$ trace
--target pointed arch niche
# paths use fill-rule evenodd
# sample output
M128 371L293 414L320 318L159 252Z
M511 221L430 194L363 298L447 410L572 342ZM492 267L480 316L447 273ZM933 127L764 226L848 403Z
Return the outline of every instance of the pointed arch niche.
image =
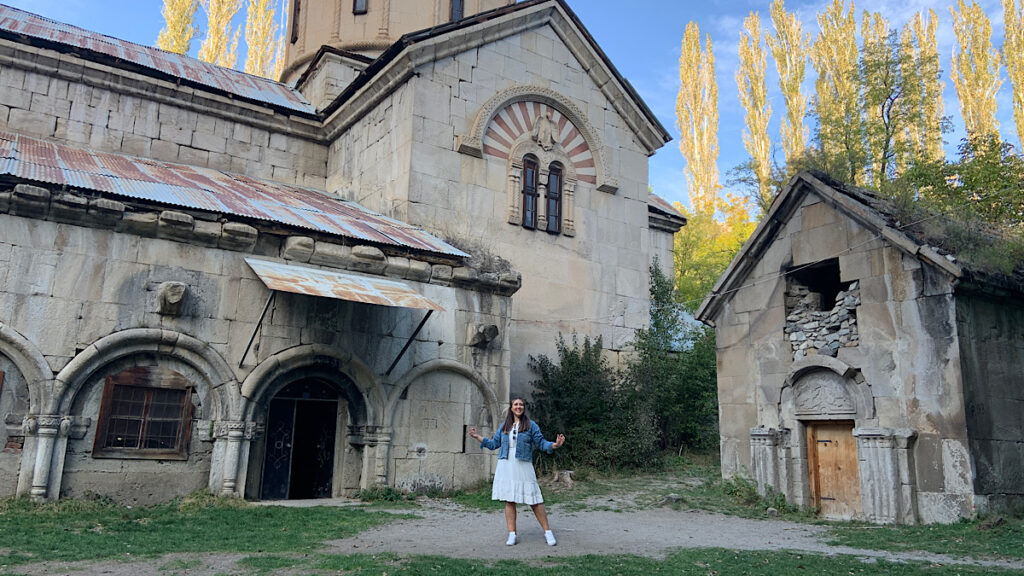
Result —
M481 158L491 157L506 161L508 165L508 220L510 224L523 224L522 186L523 158L528 154L536 158L540 169L539 182L542 188L546 186L552 166L557 166L561 173L561 192L562 212L560 226L537 226L570 236L574 234L573 203L578 183L588 184L603 192L614 194L618 189L618 182L608 176L607 153L596 132L579 108L559 93L538 86L519 86L500 92L485 103L478 113L468 133L458 138L457 149L461 153ZM540 199L540 224L545 224L546 214L543 192Z

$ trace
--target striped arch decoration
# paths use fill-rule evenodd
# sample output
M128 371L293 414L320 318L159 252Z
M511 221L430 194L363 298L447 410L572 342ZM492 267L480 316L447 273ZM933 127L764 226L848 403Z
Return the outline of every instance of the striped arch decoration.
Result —
M510 160L509 155L522 142L532 140L546 149L556 149L560 154L568 157L571 169L580 181L594 185L600 191L614 194L618 189L618 182L607 174L608 161L607 152L596 131L579 108L564 96L550 89L537 86L516 86L500 92L487 101L478 112L468 132L458 136L457 151L480 158L488 156ZM538 138L538 124L544 125L544 138Z
M595 160L589 145L581 133L569 119L557 109L544 103L535 101L520 101L508 105L494 116L483 138L482 147L483 154L507 160L515 144L526 135L535 140L543 147L560 147L568 158L578 180L596 185L597 177Z

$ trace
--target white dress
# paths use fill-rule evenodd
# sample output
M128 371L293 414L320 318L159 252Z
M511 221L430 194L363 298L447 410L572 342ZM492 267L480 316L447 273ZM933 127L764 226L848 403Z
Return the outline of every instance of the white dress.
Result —
M492 490L492 500L511 502L532 505L543 503L543 500L532 462L519 460L515 456L517 433L515 425L509 435L509 441L510 445L507 459L498 459Z

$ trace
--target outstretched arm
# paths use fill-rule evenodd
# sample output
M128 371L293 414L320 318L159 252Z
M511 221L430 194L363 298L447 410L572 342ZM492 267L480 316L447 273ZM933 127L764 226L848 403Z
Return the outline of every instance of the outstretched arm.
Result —
M493 450L501 446L500 436L500 428L496 430L494 436L488 439L479 434L475 427L470 427L468 434L469 436L474 439L481 442L481 448L485 448Z

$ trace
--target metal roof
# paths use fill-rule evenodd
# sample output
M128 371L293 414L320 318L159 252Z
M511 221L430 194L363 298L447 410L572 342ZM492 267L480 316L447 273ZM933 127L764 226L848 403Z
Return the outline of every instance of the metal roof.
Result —
M373 212L355 203L336 198L316 189L257 179L212 169L102 152L42 140L7 132L0 132L0 174L41 183L101 192L168 205L228 214L287 225L382 245L395 246L455 256L469 256L463 252L419 228Z
M649 207L655 209L673 217L681 218L685 220L685 216L667 201L656 194L650 193L648 199Z
M23 37L57 45L52 47L60 51L67 52L66 48L86 50L129 63L202 86L212 88L249 100L312 115L316 114L315 108L298 92L287 85L156 48L137 44L48 19L35 14L0 4L0 34L23 42Z
M332 298L379 305L444 311L443 307L418 293L404 282L360 275L312 268L304 266L248 258L244 259L269 289L293 293Z

